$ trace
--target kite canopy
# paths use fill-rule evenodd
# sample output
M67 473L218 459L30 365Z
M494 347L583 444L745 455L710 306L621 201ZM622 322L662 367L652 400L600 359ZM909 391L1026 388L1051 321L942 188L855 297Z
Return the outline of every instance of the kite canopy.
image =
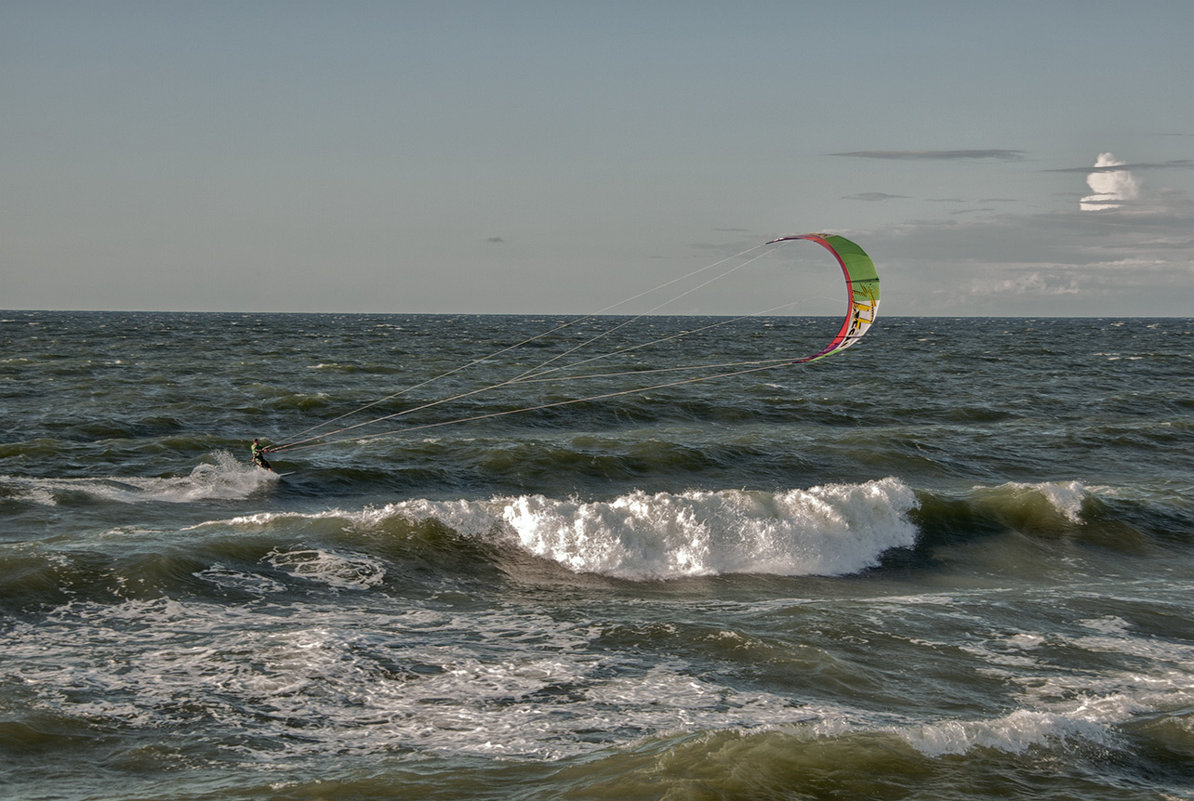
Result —
M880 298L879 279L872 260L857 244L843 237L835 235L810 233L780 237L767 243L768 245L793 240L807 240L817 243L832 253L842 268L846 282L848 307L846 317L840 330L828 346L812 356L799 359L795 363L804 363L818 360L849 347L857 342L872 325L876 317Z

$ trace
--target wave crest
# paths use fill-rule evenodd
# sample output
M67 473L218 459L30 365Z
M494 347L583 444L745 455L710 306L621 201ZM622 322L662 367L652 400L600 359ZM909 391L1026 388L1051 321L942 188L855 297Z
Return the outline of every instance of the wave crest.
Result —
M857 485L833 485L775 493L733 490L688 492L681 494L635 492L608 502L562 502L538 496L523 496L505 503L501 516L526 550L578 572L593 572L626 579L658 579L738 573L790 575L845 575L876 566L883 551L915 545L916 529L906 516L916 503L912 491L894 478Z

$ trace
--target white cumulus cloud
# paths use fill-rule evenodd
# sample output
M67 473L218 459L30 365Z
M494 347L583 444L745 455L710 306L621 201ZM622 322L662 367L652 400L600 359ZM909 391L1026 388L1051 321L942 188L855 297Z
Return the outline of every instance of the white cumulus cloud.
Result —
M1137 199L1140 193L1140 187L1134 175L1128 170L1108 169L1124 165L1124 162L1117 160L1112 153L1100 153L1095 164L1096 171L1089 174L1086 180L1093 194L1083 197L1080 202L1080 210L1085 211L1101 211L1119 208L1122 201Z

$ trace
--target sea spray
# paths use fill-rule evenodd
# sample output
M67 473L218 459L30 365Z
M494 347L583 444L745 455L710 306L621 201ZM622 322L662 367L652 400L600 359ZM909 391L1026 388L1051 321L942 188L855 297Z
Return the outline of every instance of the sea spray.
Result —
M63 503L80 504L122 503L133 504L149 502L183 504L207 500L242 500L277 484L278 475L236 459L228 450L209 453L208 460L195 465L187 475L157 477L153 476L117 475L89 478L47 478L0 475L0 490L11 499L47 506L55 506Z

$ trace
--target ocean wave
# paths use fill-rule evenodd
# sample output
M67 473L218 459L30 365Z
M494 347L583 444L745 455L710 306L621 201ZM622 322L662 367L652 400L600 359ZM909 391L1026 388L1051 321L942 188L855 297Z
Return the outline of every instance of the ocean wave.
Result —
M994 488L977 488L974 493L975 503L1001 509L1005 514L1027 521L1038 521L1046 525L1062 521L1075 524L1083 522L1082 514L1085 504L1096 496L1097 490L1086 486L1077 480L1063 482L1007 483Z
M9 552L0 563L1 598L17 610L75 598L152 598L162 593L250 599L297 593L383 592L420 595L440 587L512 581L529 586L581 584L599 587L621 581L656 583L715 576L840 577L876 570L897 578L906 571L936 570L947 564L972 574L1026 577L1052 571L1069 575L1089 558L1088 569L1101 575L1126 554L1148 556L1170 546L1173 536L1153 532L1181 525L1142 501L1120 498L1115 490L1072 482L980 486L958 495L917 491L891 477L869 482L772 491L694 490L677 493L635 491L606 499L555 498L539 494L446 500L419 498L351 509L254 511L177 528L119 526L96 535L96 553L68 545ZM224 456L225 463L175 479L148 479L142 484L95 479L7 481L8 506L15 486L26 503L47 504L179 502L196 499L247 498L277 478Z
M1080 532L1100 507L1100 494L1110 494L1110 490L1089 487L1077 481L1025 483L1011 482L994 486L979 485L960 492L921 492L920 507L913 515L925 534L923 545L930 546L961 540L970 540L994 534L1010 531L1031 535L1059 535Z
M523 495L480 500L435 501L422 498L354 511L330 510L314 513L262 513L226 521L231 526L293 528L307 522L343 518L356 530L374 530L404 524L402 533L433 537L443 528L460 538L508 546L577 574L593 574L626 580L660 580L729 574L810 575L847 575L878 566L885 551L913 547L918 530L907 516L918 504L912 490L894 477L871 482L775 492L727 490L668 493L633 492L609 500L587 501Z
M1194 517L1184 488L1156 487L1147 490L1096 485L1074 480L1029 483L1011 482L993 486L980 485L963 492L919 492L920 507L911 514L923 533L918 546L921 552L952 543L981 540L994 535L1015 533L1037 543L1060 541L1095 546L1117 552L1141 555L1174 543L1185 546L1194 530Z
M377 548L378 534L407 543L395 559L426 559L437 568L474 570L480 561L502 560L507 573L528 558L570 573L639 582L725 575L846 576L890 564L911 565L943 548L1012 533L1047 542L1056 538L1137 554L1163 542L1173 517L1145 501L1122 499L1115 489L1068 481L978 486L959 494L914 490L896 477L865 482L773 491L725 489L676 492L633 491L605 499L583 499L524 494L478 499L435 500L419 498L350 510L335 508L314 512L262 512L204 524L278 533L304 531L319 540ZM1002 560L982 562L989 568L1012 573L1036 569L1031 553L1006 548Z

